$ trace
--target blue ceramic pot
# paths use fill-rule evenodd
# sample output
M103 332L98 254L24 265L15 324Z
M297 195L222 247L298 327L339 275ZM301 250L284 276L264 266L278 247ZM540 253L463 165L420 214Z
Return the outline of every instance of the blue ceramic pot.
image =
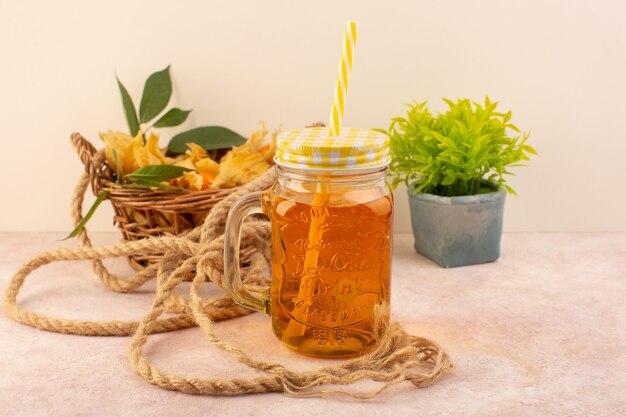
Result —
M502 233L503 213L506 191L502 189L498 190L494 183L494 191L477 195L453 197L444 197L426 193L414 193L411 186L408 192L416 251L446 268L495 261L500 255L500 242Z

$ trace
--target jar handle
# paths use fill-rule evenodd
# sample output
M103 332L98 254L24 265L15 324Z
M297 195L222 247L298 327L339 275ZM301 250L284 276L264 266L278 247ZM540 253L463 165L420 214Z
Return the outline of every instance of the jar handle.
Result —
M240 254L241 232L244 221L249 215L263 213L262 206L262 192L253 192L243 196L236 201L231 208L228 214L226 222L224 240L224 265L225 289L228 295L235 301L242 306L254 310L269 313L269 288L264 290L255 290L248 287L242 283L240 269Z

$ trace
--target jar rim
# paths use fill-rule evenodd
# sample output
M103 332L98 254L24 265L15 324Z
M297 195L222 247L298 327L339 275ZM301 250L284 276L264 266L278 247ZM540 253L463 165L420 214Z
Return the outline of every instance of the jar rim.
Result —
M352 170L343 169L335 170L324 170L296 167L287 167L277 164L276 169L279 176L310 181L317 181L330 180L334 182L351 182L357 180L361 181L371 179L376 179L380 177L385 177L389 171L388 165L375 168Z
M296 170L316 174L316 173L323 174L333 173L335 175L343 175L339 173L345 173L345 175L352 175L360 173L378 171L388 168L391 162L386 162L376 165L370 166L350 167L321 168L317 167L313 168L298 164L293 164L287 163L274 156L273 160L276 166L286 170Z

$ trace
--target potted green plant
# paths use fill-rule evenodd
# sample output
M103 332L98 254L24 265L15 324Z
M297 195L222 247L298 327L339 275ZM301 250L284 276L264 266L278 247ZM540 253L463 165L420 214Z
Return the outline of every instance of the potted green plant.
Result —
M394 187L403 182L407 184L416 251L446 268L494 261L499 257L504 203L506 194L515 192L506 182L506 175L512 175L508 168L520 165L536 152L527 142L529 134L523 133L510 122L511 112L496 112L497 102L491 102L487 96L483 105L465 98L454 101L443 99L448 105L447 111L435 115L426 107L426 102L408 105L407 117L394 117L389 128L385 133L389 135L392 159L391 170Z

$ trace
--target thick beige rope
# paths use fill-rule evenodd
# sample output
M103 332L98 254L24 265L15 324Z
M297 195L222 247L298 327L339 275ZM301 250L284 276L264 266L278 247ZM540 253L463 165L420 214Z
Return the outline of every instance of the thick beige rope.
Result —
M181 237L162 237L139 240L106 247L93 247L85 230L79 234L80 249L57 249L44 252L32 258L17 270L5 293L4 308L7 314L17 321L47 331L84 335L133 336L129 351L130 362L134 370L151 383L166 389L195 394L234 395L269 392L282 392L296 396L317 396L340 393L360 398L370 398L392 385L406 380L418 387L429 386L442 376L452 371L453 365L448 355L435 343L427 339L409 335L395 322L388 326L380 326L389 314L388 306L379 306L376 313L378 347L367 355L312 371L295 371L276 363L255 359L239 348L219 338L215 333L214 322L251 313L226 296L205 300L200 297L198 290L203 283L211 282L223 288L223 255L224 225L228 210L235 200L245 193L266 189L277 180L274 170L270 171L226 198L212 209L204 224ZM84 321L55 318L24 310L17 303L17 296L28 275L35 270L52 262L66 260L91 260L94 270L102 282L114 291L130 292L154 277L157 281L157 292L149 313L140 321ZM149 334L191 327L198 324L207 339L221 349L234 355L242 363L262 374L255 378L194 378L164 373L152 365L142 351ZM243 279L248 285L267 285L264 273L269 267L271 232L267 222L249 221L243 231L242 245L250 250L244 260ZM103 259L129 255L137 252L166 251L163 260L125 280L109 272L102 263ZM82 218L83 196L90 182L90 176L85 172L78 183L72 203L72 214L76 225ZM379 388L362 393L340 389L323 389L322 386L351 384L365 379L379 382ZM174 294L172 290L191 274L195 274L190 290L189 301ZM173 313L176 315L160 318L163 313ZM95 155L96 161L103 156L100 152Z

